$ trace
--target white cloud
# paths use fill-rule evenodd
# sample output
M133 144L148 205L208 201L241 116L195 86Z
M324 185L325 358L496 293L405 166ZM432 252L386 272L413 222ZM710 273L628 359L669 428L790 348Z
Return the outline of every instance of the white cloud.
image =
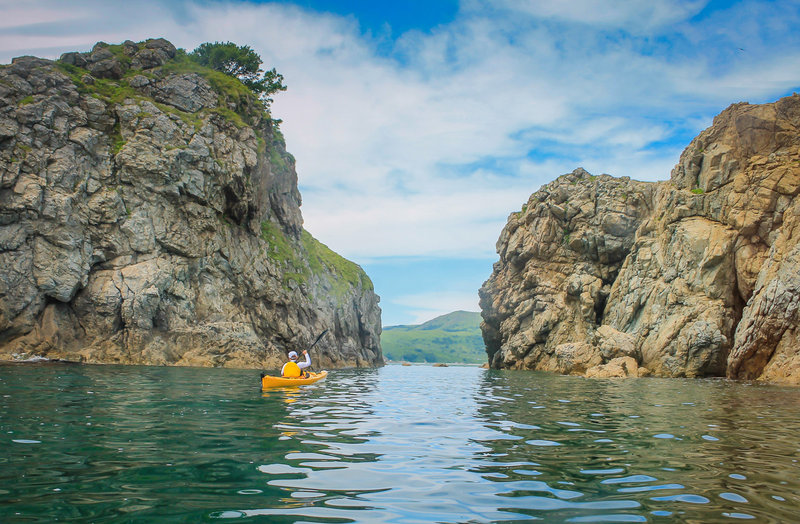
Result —
M640 31L650 30L655 27L681 22L702 10L709 0L655 0L643 1L619 0L571 0L567 2L560 0L487 0L476 5L483 7L488 3L495 8L502 8L542 19L550 19L593 26L608 27L620 27Z
M23 26L47 24L57 22L62 23L67 22L71 22L84 16L79 5L77 9L71 7L59 9L57 5L45 4L40 6L21 3L17 1L4 1L0 3L3 10L3 16L0 20L0 28L6 29L17 28Z
M362 259L375 257L436 255L443 256L479 256L492 255L501 224L510 211L520 207L530 190L518 187L516 191L505 189L466 192L460 191L427 191L417 195L399 196L389 193L373 194L366 197L343 191L333 191L316 199L320 201L319 206L307 206L304 215L311 233L334 246L346 256Z

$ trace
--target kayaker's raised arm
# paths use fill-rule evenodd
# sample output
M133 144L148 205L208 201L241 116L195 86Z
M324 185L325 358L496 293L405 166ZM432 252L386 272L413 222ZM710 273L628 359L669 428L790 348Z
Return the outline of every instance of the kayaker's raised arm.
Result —
M301 370L311 366L311 361L310 356L307 350L303 350L303 354L305 357L305 362L298 363L298 366Z

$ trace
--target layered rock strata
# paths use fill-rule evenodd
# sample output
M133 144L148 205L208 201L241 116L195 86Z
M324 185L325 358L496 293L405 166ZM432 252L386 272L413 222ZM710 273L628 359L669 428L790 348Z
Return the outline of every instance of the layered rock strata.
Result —
M800 228L800 97L794 95L766 105L735 104L727 109L685 149L668 182L646 183L608 177L591 177L582 170L563 176L534 194L520 213L512 214L497 243L500 260L480 292L484 335L491 366L549 370L567 373L603 374L593 368L627 356L635 360L638 374L665 376L724 376L792 383L800 383ZM613 257L592 246L614 247Z
M324 329L331 330L315 349L318 366L380 366L380 309L370 281L362 269L332 252L303 229L294 161L263 105L238 80L196 65L164 39L110 46L100 43L89 53L68 53L56 62L26 56L0 67L0 358L17 359L35 356L107 363L278 368L289 349L302 349Z

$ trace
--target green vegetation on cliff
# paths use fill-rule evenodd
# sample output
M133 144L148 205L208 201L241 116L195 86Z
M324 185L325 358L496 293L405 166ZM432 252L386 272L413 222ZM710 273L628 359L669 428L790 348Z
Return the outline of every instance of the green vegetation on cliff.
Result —
M90 65L83 60L76 64L74 57L60 59L56 65L68 75L82 94L90 94L109 103L122 103L125 98L140 99L148 98L130 84L134 77L143 76L153 81L166 75L193 73L202 76L219 96L219 104L217 108L200 110L199 114L214 113L226 118L240 128L247 124L254 124L254 115L272 122L269 112L270 95L287 89L282 83L283 77L273 69L266 72L260 69L261 58L246 46L238 47L234 44L204 44L191 53L181 49L172 49L173 55L158 66L147 69L133 68L131 55L133 46L141 52L152 39L144 42L128 43L128 50L124 44L98 44L96 48L107 51L117 64L117 69L104 77L91 74ZM240 57L231 53L223 64L219 59L210 60L207 55L215 52L217 46L232 46L240 50L249 50L250 55ZM180 109L171 107L167 110L187 121L196 119ZM202 48L206 53L197 53ZM235 66L240 61L243 65Z
M335 278L331 283L334 296L341 299L350 288L359 288L372 291L373 285L370 279L360 266L342 257L317 240L304 229L301 234L301 242L306 252L311 271L316 274L324 273L326 267Z
M344 258L313 237L308 231L302 229L299 246L291 240L275 222L265 221L261 225L261 238L268 244L267 253L269 257L280 263L284 272L284 283L291 281L301 284L305 284L312 275L330 275L329 282L332 294L337 299L342 299L351 289L374 290L372 282L360 266Z
M480 328L481 316L476 312L457 311L433 319L420 325L405 325L384 327L381 336L381 343L384 356L389 360L415 362L471 363L476 364L485 363L487 359Z
M260 56L248 46L239 46L231 42L218 42L210 43L206 42L200 45L188 56L196 62L237 79L260 98L267 108L272 101L270 96L280 91L285 91L286 87L283 83L283 76L277 72L274 68L266 72L261 68L262 60Z

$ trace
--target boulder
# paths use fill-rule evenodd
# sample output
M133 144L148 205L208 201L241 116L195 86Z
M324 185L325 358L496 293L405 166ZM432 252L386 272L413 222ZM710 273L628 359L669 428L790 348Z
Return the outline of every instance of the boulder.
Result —
M131 49L133 57L131 63L131 68L145 70L161 66L176 56L176 48L169 42L164 39L152 39L145 42L143 48L136 50Z
M219 95L214 91L206 80L196 73L187 74L171 75L153 84L148 84L149 88L148 93L158 102L170 105L184 112L193 113L205 108L217 108Z
M639 377L639 367L635 359L631 357L617 357L604 364L595 366L587 370L585 376L588 378L632 378Z

